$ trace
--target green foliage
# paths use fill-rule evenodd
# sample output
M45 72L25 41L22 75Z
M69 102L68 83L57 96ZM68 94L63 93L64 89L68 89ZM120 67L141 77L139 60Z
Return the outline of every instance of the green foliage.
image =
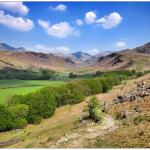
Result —
M23 69L7 68L3 68L5 69L0 69L0 79L13 79L28 80L41 80L56 79L58 75L55 71L53 71L45 69L35 70L27 69Z
M132 75L137 72L133 71L120 71L115 72L111 72L101 73L100 77L94 78L83 79L73 81L68 83L68 84L55 87L49 86L37 91L37 92L29 94L23 96L19 95L14 96L10 99L8 101L8 108L7 108L3 106L0 107L0 131L4 131L17 128L23 128L27 123L31 123L36 124L40 123L41 119L50 117L54 114L56 106L58 107L67 104L73 104L78 103L84 100L86 96L93 95L99 93L106 92L112 88L115 85L119 84L122 80L132 76ZM96 98L97 97L92 97L89 103L87 108L89 116L93 121L100 121L102 118L102 109L100 104ZM44 72L46 75L47 73Z
M84 91L84 86L78 82L74 82L70 83L67 85L71 92L71 97L70 95L71 103L75 104L73 103L78 103L84 100L85 96Z
M27 124L27 118L29 111L29 109L27 105L23 104L17 104L19 105L12 106L8 108L9 112L11 112L12 116L13 116L12 129L17 129L24 128Z
M36 114L31 114L33 115L29 115L28 120L29 123L35 124L35 125L40 123L42 119L42 117Z
M61 86L57 88L55 88L55 98L57 105L57 107L67 104L70 104L71 102L71 91L68 87L63 85L64 86Z
M28 115L29 111L29 109L27 105L23 104L17 104L19 105L12 106L8 108L9 110L13 115L14 119L18 120L21 119L26 119Z
M19 103L28 105L29 109L29 113L27 119L29 123L31 123L40 122L38 121L42 119L40 118L47 118L53 115L55 110L56 104L54 97L54 95L50 93L48 88L43 88L45 89L40 90L35 93L30 94L23 96L15 96L11 99L13 99L18 103L19 101ZM17 99L18 98L20 99Z
M77 78L77 74L75 74L71 72L69 74L69 78Z
M94 95L90 100L87 106L87 110L89 114L89 118L96 122L102 120L102 108L99 101L98 100Z
M27 127L27 123L28 124L26 119L16 119L18 120L14 120L14 122L12 124L12 129L21 129L25 127L26 125Z
M9 111L4 105L0 105L0 131L7 131L12 129L12 124L14 120L13 119L13 115L12 115L10 111L9 113Z
M0 80L0 104L4 104L5 103L6 105L7 101L11 101L11 97L17 94L18 95L27 95L25 94L36 92L36 91L45 87L48 86L54 87L66 84L67 83L63 81L59 81L43 80Z

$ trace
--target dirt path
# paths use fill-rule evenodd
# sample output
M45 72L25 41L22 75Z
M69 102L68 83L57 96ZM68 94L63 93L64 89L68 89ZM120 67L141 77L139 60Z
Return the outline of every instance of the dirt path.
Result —
M108 133L113 131L117 129L118 127L115 121L111 116L107 115L103 118L103 119L102 123L92 123L94 122L88 123L88 125L87 126L83 126L78 128L74 133L66 133L65 136L59 138L61 139L57 140L55 145L52 145L53 148L63 147L74 148L82 148L86 147L87 143L93 139L98 138L96 137L101 136Z

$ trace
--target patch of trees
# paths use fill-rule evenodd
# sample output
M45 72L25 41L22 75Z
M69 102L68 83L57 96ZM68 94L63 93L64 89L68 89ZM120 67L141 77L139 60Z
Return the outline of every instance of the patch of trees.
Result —
M42 69L35 71L28 69L23 69L25 70L21 69L9 68L3 68L5 69L0 69L0 79L13 79L28 80L49 80L49 79L53 80L57 78L58 76L58 75L55 71L44 69Z
M70 72L69 74L69 78L77 78L78 77L77 74Z
M110 90L114 85L118 85L124 79L126 79L134 75L134 72L130 71L125 71L120 72L117 72L105 73L106 75L104 76L88 79L73 80L67 84L56 87L53 87L49 86L37 91L37 92L25 95L24 96L18 95L13 96L8 102L7 107L3 106L0 106L0 131L5 131L13 129L22 128L28 124L29 123L33 124L37 124L40 123L42 118L47 118L51 117L54 113L57 106L58 107L67 104L75 104L80 102L84 100L87 96L96 94L100 93L104 93ZM97 105L97 103L94 97L89 104L89 112L93 105ZM97 111L97 107L94 106L93 112L98 114L101 113ZM93 117L92 118L95 120Z

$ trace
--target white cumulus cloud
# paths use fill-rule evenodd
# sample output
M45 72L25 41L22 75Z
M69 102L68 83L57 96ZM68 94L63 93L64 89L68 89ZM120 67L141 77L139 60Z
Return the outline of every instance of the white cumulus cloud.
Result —
M83 25L83 21L80 19L76 19L76 21L75 21L78 26L82 26Z
M39 52L47 53L58 54L64 54L62 55L66 54L69 54L70 53L70 49L69 48L64 46L60 46L50 47L39 44L38 43L35 47L34 51Z
M114 45L118 48L122 48L126 47L126 43L121 41L118 42Z
M5 10L13 12L18 13L21 15L27 15L29 11L28 7L27 6L22 3L24 2L0 2L0 8Z
M111 27L116 27L122 20L122 18L119 13L115 12L112 13L107 16L105 16L97 20L96 19L96 23L100 24L103 28L108 29L113 28Z
M85 52L91 55L95 55L100 53L98 49L91 49L89 50L88 50Z
M74 28L67 22L61 22L57 24L54 24L50 26L48 22L47 21L43 21L39 19L38 24L39 22L39 24L47 33L49 35L59 38L65 38L72 35L77 36L79 36L79 32Z
M66 11L67 7L67 6L63 4L60 4L55 7L53 6L50 6L50 9L62 12Z
M88 24L94 23L95 22L97 17L95 12L91 11L90 11L86 13L85 16L85 22Z
M49 28L50 23L48 22L50 21L45 21L40 19L39 18L38 23L41 27L45 29Z
M4 12L2 11L0 11L0 24L6 25L7 27L15 29L21 31L27 31L31 30L34 26L34 24L32 20L28 19L24 19L21 17L15 17L8 14L4 14Z

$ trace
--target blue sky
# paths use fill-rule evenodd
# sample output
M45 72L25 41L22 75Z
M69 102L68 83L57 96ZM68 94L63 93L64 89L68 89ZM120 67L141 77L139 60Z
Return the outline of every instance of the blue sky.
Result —
M18 47L23 46L28 48L34 51L46 52L67 53L78 51L83 51L94 55L101 51L114 50L119 50L127 48L132 48L143 44L150 41L150 2L23 2L9 2L5 3L0 1L0 42L5 42L11 45Z

